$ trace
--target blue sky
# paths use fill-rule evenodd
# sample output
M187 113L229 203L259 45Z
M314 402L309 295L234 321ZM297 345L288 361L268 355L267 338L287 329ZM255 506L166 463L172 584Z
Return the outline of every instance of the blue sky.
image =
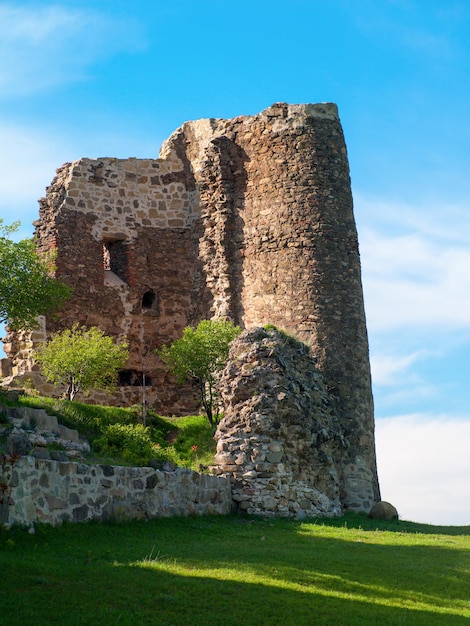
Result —
M332 101L337 102L347 142L360 244L374 386L379 474L383 498L394 503L403 518L431 523L470 524L470 410L468 377L470 361L470 121L470 4L465 0L371 0L211 1L110 0L0 2L0 215L6 222L21 218L23 235L29 236L38 213L37 201L61 164L81 157L154 157L169 134L188 119L254 114L279 101L292 103Z

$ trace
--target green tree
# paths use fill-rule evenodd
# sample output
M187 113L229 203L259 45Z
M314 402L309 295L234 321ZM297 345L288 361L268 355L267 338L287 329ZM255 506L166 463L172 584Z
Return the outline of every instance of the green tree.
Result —
M52 277L51 272L53 268L53 255L51 254L46 258L39 258L33 239L24 239L18 242L12 241L10 237L19 228L19 221L9 226L0 218L0 322L7 323L12 330L28 330L37 325L36 317L59 309L71 293L71 288Z
M115 344L112 337L105 335L98 327L80 328L75 324L72 329L68 329L54 333L49 341L38 348L35 357L36 361L40 366L43 374L53 385L66 385L66 397L72 401L79 391L87 392L91 389L108 389L113 387L116 381L118 370L122 368L128 357L127 343Z
M205 320L200 322L196 328L186 327L181 338L177 339L169 346L164 346L156 352L169 368L171 373L175 375L180 384L189 379L194 381L200 393L201 402L212 427L216 425L219 420L219 399L216 384L221 371L225 365L228 358L229 346L232 340L241 333L241 328L226 320Z

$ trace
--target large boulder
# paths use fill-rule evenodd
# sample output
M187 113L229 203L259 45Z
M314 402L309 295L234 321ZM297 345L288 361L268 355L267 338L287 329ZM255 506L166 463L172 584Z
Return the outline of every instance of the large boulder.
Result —
M373 505L369 513L369 517L373 519L390 521L391 520L397 520L399 517L397 509L393 505L388 502L384 501L379 501Z

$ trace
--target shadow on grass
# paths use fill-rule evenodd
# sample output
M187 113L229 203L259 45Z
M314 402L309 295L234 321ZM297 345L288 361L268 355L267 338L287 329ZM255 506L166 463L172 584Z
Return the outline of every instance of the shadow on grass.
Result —
M36 570L16 582L16 587L0 600L3 625L13 626L31 623L40 626L53 624L82 625L122 624L135 626L143 624L185 626L230 626L251 625L262 626L311 625L343 626L366 625L394 626L401 625L428 626L432 625L461 626L468 624L468 618L419 606L387 606L383 598L370 588L352 589L350 583L337 576L324 587L318 584L318 580L304 581L303 588L294 589L250 580L237 581L218 578L212 573L201 573L188 570L187 574L177 574L156 568L142 568L130 565L118 566L109 563L105 566L80 568L73 578L69 575L64 579L59 570L45 575Z
M0 605L2 623L13 626L17 624L161 624L210 626L261 625L392 625L463 625L469 623L468 576L470 569L469 547L465 540L446 536L412 535L406 538L412 545L390 544L404 539L361 529L341 532L319 523L234 517L220 518L165 518L146 523L66 525L60 528L39 527L35 536L18 531L0 534L0 570L2 574Z

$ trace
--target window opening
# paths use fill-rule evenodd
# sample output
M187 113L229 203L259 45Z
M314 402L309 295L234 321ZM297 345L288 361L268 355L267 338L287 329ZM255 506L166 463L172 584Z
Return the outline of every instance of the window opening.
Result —
M127 245L125 240L115 240L111 241L103 241L103 264L104 270L110 270L124 282L128 282L128 268Z
M149 290L144 293L142 299L142 310L147 311L157 311L157 298L156 294L153 290Z
M136 370L121 370L118 374L118 382L119 386L136 386L143 387L143 372ZM145 386L152 386L152 381L150 377L145 373Z

